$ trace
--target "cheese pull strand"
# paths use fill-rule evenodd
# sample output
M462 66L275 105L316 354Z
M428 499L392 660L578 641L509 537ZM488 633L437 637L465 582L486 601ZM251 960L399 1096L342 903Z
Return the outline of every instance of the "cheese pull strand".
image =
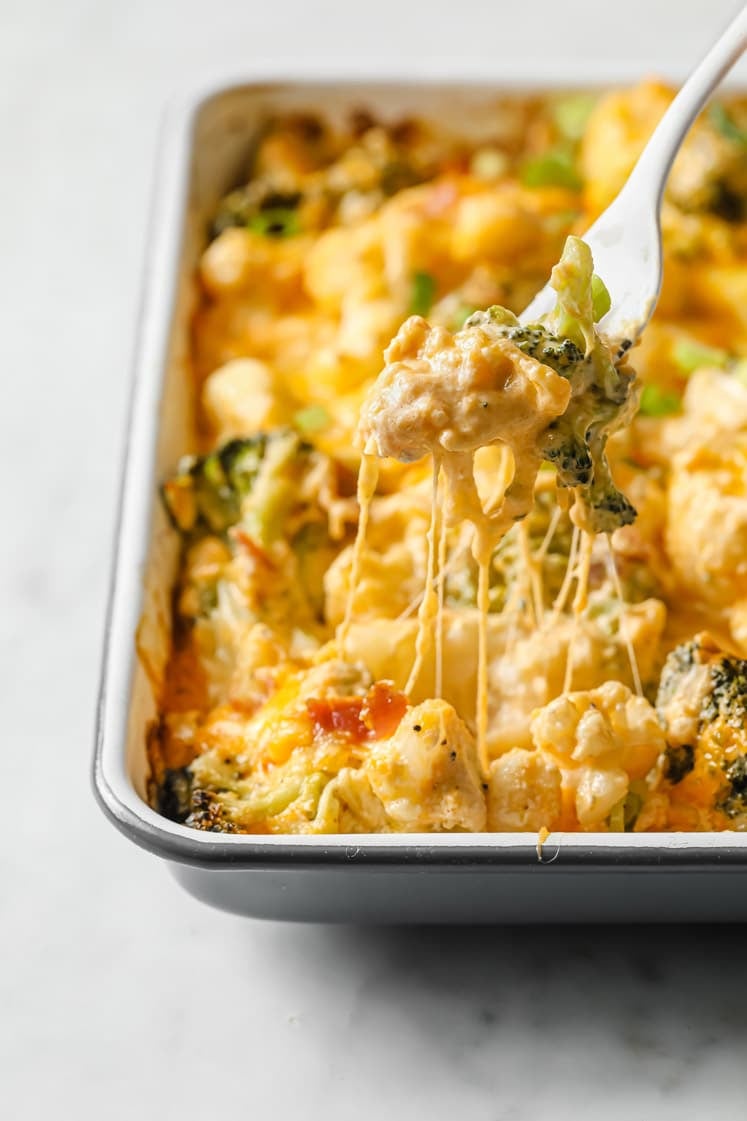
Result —
M572 606L573 622L566 658L566 664L563 687L563 693L566 694L571 690L573 677L574 657L574 649L578 633L581 616L586 608L588 601L588 594L591 560L594 541L594 536L582 531L578 552L581 554L578 561L577 584Z
M607 568L620 605L620 630L626 649L635 691L639 697L643 697L643 691L637 659L632 641L628 632L627 621L628 616L623 596L621 583L611 542L611 535L605 535L607 556Z
M487 739L488 721L488 627L490 568L492 557L492 540L489 533L485 529L476 531L473 547L473 554L478 567L477 611L478 621L478 653L476 711L475 716L478 759L483 777L487 778L489 762Z
M440 466L438 458L434 455L432 465L432 489L430 519L427 535L427 561L424 593L418 613L418 627L416 641L415 659L404 690L408 695L412 692L432 647L433 627L438 615L438 595L435 585L437 550L436 546L437 528L439 519L438 502L438 489Z
M352 622L365 548L371 504L375 493L379 475L379 458L367 449L362 454L357 483L357 497L359 508L359 519L353 553L350 578L345 615L338 632L338 641L343 652Z

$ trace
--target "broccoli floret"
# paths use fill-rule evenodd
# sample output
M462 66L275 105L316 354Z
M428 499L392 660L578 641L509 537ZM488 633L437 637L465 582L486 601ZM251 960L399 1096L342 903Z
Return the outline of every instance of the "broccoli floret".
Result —
M565 418L561 418L548 427L543 449L545 458L555 466L560 484L565 487L588 486L594 478L594 466L590 451L585 441L576 436L563 422Z
M682 745L669 745L665 751L664 774L667 780L673 785L679 783L694 769L695 757L695 750L693 744L684 744Z
M701 718L705 721L713 721L720 717L731 727L742 730L747 729L747 661L735 657L725 656L711 667L711 690L701 710Z
M199 527L214 532L222 532L239 519L242 499L249 493L256 478L266 450L268 438L264 433L247 439L233 439L216 451L204 456L187 456L180 460L175 475L162 486L162 495L165 506L175 527L185 534Z
M261 495L251 512L252 528L263 541L277 534L279 507L293 495L293 468L305 460L312 449L290 430L280 430L273 433L234 439L208 455L184 457L179 463L175 475L164 484L161 491L165 507L175 527L183 533L202 532L223 533L243 516L246 499L261 490Z
M657 709L666 721L668 707L679 700L688 702L688 707L697 711L698 731L718 720L736 730L747 732L747 661L726 653L707 634L701 634L691 641L675 648L668 656L662 670L656 704Z
M508 328L505 336L523 351L561 374L566 374L584 360L584 355L577 345L570 339L556 337L540 325L520 326Z
M671 742L665 757L664 776L673 786L698 767L712 776L715 767L722 771L723 781L714 800L714 808L733 818L747 813L747 661L723 651L708 634L700 634L692 641L678 647L670 653L663 668L656 703L657 712Z
M232 833L236 832L234 824L226 819L223 807L211 792L204 789L198 788L192 794L191 811L184 824L196 829L212 832Z
M718 807L728 816L734 818L747 814L747 755L741 755L724 767L724 775L728 786L718 803Z

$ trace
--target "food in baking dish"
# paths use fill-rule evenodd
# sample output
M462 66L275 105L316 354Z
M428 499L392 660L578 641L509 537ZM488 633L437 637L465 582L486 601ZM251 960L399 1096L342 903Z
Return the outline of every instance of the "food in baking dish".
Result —
M705 830L747 828L747 415L747 99L724 98L698 122L674 168L664 208L665 282L657 315L636 350L608 346L595 326L610 300L579 234L616 193L673 93L656 82L614 93L514 97L495 104L495 134L477 146L423 121L380 122L358 111L344 128L304 115L269 121L253 153L249 178L219 204L201 262L192 354L199 415L198 446L163 483L163 499L184 547L174 600L173 647L149 744L152 800L163 813L196 828L230 832L544 831ZM557 263L558 308L541 324L521 329L515 318Z

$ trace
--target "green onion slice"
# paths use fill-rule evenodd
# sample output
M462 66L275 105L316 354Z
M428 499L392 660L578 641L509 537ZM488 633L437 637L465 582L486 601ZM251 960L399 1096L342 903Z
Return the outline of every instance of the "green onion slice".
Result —
M594 322L598 322L602 317L608 313L611 307L611 298L608 289L602 280L597 274L593 274L591 280L591 287L593 314Z
M662 417L674 414L680 411L681 405L680 395L675 392L663 389L655 384L648 384L643 387L641 395L639 410L642 415L650 417Z
M709 112L709 117L712 124L717 131L728 140L747 147L747 131L739 127L723 104L717 102L712 105Z
M250 218L247 224L249 229L264 236L277 237L288 237L297 235L301 232L301 228L298 214L295 209L281 207L261 210Z
M521 170L521 180L524 185L531 188L550 186L558 186L573 190L580 190L582 182L576 167L573 155L567 148L562 147L548 150L541 155L532 158L525 162Z
M673 358L675 363L683 373L690 374L700 367L709 366L723 367L728 363L729 356L727 351L688 340L679 340L673 348Z
M427 316L431 309L435 298L436 284L435 278L429 273L422 271L413 273L408 314L412 315Z
M293 419L295 427L304 435L309 435L322 430L328 426L331 420L330 414L322 405L311 405L296 412Z

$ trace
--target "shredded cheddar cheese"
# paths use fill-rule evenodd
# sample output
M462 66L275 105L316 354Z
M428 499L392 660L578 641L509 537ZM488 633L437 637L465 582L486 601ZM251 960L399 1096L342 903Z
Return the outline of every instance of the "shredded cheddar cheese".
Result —
M163 482L163 504L184 545L174 600L171 657L162 681L151 671L159 714L149 737L152 804L187 827L239 833L524 832L535 838L540 861L548 833L747 829L747 186L744 175L745 98L730 98L699 120L674 167L663 210L665 268L661 304L640 345L628 355L610 348L597 322L614 296L596 275L582 232L617 191L673 93L658 82L599 95L582 132L567 133L567 94L506 98L496 109L493 133L470 142L424 120L380 121L359 110L344 127L305 114L269 120L257 144L250 176L217 204L200 264L192 352L198 423L192 448ZM552 272L558 305L542 322L522 326L515 317ZM555 152L568 153L561 177Z

